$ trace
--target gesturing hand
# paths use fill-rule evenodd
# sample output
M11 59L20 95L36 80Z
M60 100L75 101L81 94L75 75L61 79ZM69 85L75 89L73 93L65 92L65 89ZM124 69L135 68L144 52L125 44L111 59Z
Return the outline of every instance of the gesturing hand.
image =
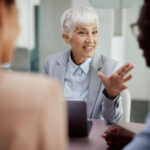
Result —
M107 93L110 97L114 97L120 94L120 92L127 88L127 85L124 83L126 82L132 78L132 75L130 74L127 76L126 76L128 72L132 70L134 67L134 65L130 63L126 63L126 64L119 68L116 72L112 73L109 77L106 77L103 73L99 72L98 71L98 75L101 79L103 83Z

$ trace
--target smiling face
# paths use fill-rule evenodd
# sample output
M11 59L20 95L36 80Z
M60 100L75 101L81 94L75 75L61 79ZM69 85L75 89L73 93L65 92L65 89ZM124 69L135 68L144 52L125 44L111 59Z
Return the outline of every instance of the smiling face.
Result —
M72 36L70 37L64 33L63 32L63 37L66 42L71 45L72 51L72 59L77 65L81 64L87 60L87 59L92 57L96 48L98 40L98 29L97 22L95 21L93 22L85 25L79 26L77 26L72 34Z
M139 26L140 33L138 37L139 47L142 49L143 53L144 58L145 56L147 66L150 67L150 14L149 16L150 12L150 1L149 3L145 3L141 10L140 15L138 22L138 26Z

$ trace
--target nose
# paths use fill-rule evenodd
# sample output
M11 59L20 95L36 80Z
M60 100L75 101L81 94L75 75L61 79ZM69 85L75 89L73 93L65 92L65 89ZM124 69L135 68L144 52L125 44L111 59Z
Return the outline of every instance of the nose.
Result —
M88 43L93 43L94 42L94 38L92 34L90 33L89 33L85 41Z

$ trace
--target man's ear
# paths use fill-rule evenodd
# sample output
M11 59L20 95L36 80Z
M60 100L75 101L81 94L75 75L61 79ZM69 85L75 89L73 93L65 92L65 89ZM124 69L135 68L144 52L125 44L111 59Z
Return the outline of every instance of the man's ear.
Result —
M63 38L65 42L69 44L70 42L70 38L68 34L64 33L62 33L62 38Z

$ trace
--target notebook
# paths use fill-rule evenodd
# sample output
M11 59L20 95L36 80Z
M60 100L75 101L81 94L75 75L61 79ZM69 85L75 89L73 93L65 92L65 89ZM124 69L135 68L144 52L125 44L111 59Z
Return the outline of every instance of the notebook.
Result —
M80 101L76 100L72 101L73 100L67 100L68 119L68 132L70 137L84 137L89 135L92 125L92 121L88 121L87 118L86 104L85 101Z

